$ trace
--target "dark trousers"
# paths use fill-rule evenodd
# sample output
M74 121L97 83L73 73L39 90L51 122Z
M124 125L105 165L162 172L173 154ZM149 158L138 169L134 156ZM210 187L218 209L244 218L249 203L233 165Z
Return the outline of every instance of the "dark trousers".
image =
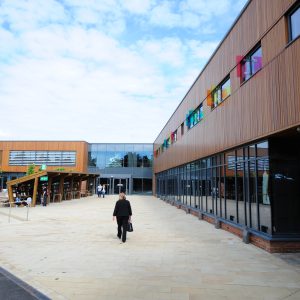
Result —
M47 196L43 196L43 206L46 206L47 204Z
M117 217L118 231L118 237L121 238L122 236L122 242L125 242L126 240L126 236L128 225L129 216L119 216L121 217Z

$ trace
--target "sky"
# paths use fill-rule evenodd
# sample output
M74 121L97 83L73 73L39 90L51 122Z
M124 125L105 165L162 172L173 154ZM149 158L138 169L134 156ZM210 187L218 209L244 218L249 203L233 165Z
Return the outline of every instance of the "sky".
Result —
M187 92L247 1L248 0L154 0L0 0L0 140L84 140L91 143L129 143L133 142L152 143L155 139Z

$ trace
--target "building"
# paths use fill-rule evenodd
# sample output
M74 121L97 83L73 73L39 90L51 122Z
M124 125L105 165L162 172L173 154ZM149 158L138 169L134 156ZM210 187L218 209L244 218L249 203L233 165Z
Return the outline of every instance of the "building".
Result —
M153 189L155 195L205 220L242 237L245 242L250 242L271 252L294 251L300 249L300 52L300 1L290 0L253 0L247 2L244 8L154 142L154 172Z
M90 144L84 141L0 141L0 189L6 188L6 181L16 179L25 175L29 165L35 164L36 172L42 165L46 165L48 171L53 171L100 174L100 179L98 178L96 184L100 182L106 185L108 193L113 194L122 189L128 193L152 193L152 164L153 144Z
M98 178L98 183L105 184L107 188L107 192L110 194L118 193L119 190L124 190L127 194L138 193L147 193L152 194L152 171L153 149L153 144L147 144L135 143L131 144L111 143L95 143L89 144L88 157L88 170L93 173L101 173L100 178Z

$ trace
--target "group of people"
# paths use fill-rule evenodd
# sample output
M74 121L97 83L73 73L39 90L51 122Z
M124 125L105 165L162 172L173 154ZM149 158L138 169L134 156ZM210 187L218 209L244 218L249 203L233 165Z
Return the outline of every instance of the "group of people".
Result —
M18 193L15 200L15 204L17 207L22 205L25 206L31 206L32 200L31 196L28 196L26 200L21 198L21 197ZM46 206L47 204L47 200L48 196L47 189L45 188L43 188L41 195L40 201L41 199L41 204L42 206Z
M103 184L104 185L99 184L97 187L97 191L98 197L104 196L103 197L104 199L106 191L105 189L105 185Z
M15 204L17 207L22 205L25 206L31 206L32 200L31 196L28 196L26 200L22 200L20 196L21 195L17 195L15 200Z

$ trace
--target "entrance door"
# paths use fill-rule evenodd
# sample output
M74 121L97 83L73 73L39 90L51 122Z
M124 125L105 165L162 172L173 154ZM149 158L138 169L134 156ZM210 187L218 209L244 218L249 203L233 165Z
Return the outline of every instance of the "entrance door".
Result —
M124 193L128 194L129 186L129 178L114 178L114 185L113 183L114 189L114 194L119 194L121 192L126 192Z

